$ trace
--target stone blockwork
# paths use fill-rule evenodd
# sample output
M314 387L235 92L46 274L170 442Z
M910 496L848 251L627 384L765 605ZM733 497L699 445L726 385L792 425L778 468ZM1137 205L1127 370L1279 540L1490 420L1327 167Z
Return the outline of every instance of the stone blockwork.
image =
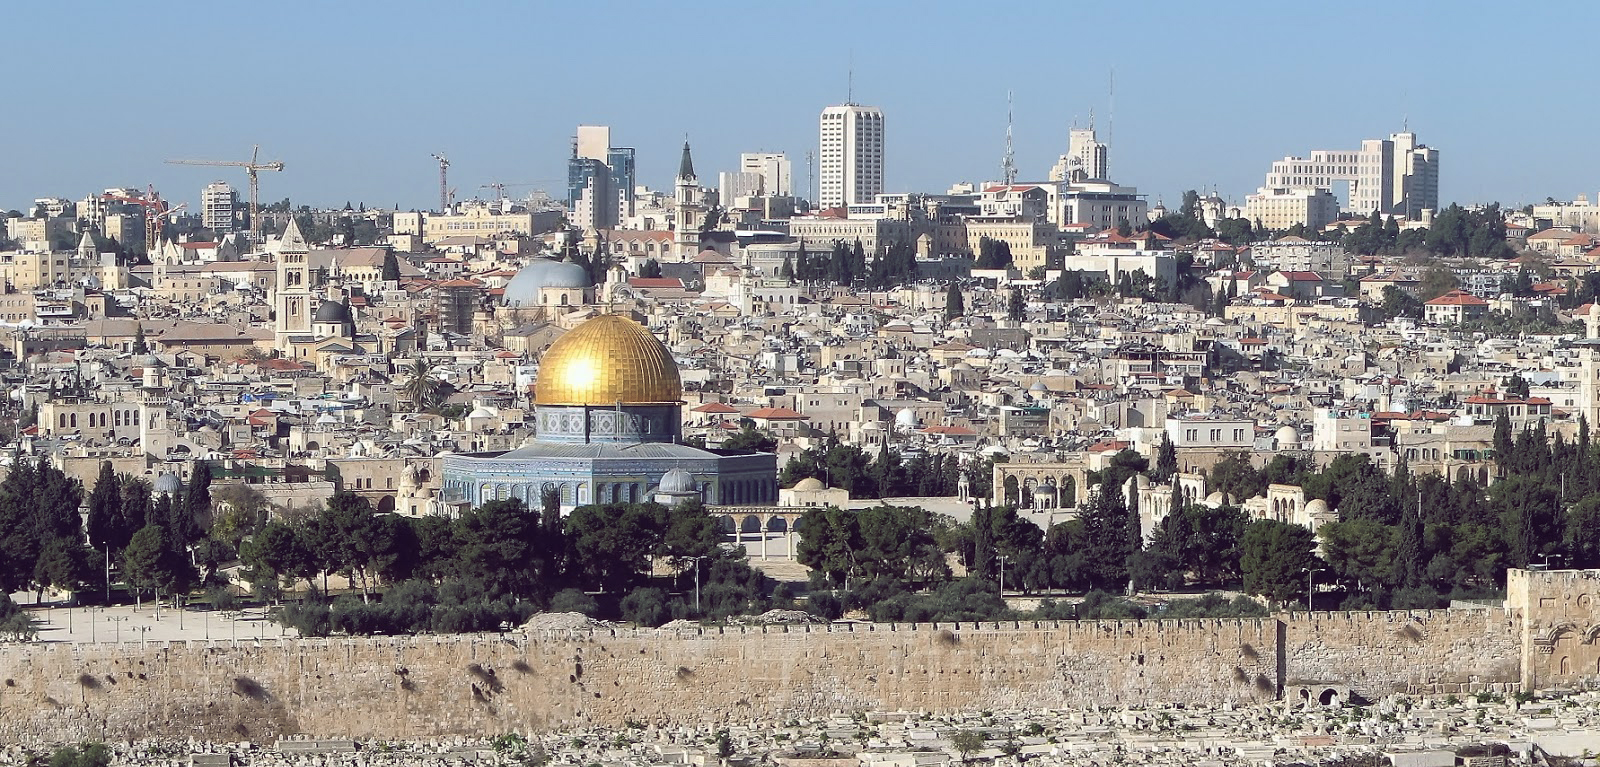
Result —
M1436 694L1514 690L1520 680L1518 656L1521 650L1520 618L1513 610L1487 609L1395 611L1389 612L1292 613L1280 616L1284 631L1282 648L1287 686L1315 688L1319 684L1341 686L1370 701L1393 693Z
M64 740L87 737L125 738L152 735L259 740L289 733L399 738L639 721L713 722L873 709L947 711L1129 704L1178 699L1207 704L1259 702L1276 696L1276 620L1217 620L911 625L872 624L716 629L684 633L608 630L526 638L452 637L298 640L253 643L181 643L145 648L135 645L17 645L1 650L0 740Z
M1208 705L1258 702L1286 694L1322 700L1376 699L1391 693L1508 692L1553 677L1564 685L1600 681L1593 659L1600 622L1593 605L1600 574L1512 573L1506 609L1289 614L1263 619L734 627L679 631L607 629L534 635L326 639L114 645L29 644L0 647L0 741L35 741L162 736L263 740L286 734L402 738L646 722L717 723L873 710L958 711L1134 705L1174 701Z

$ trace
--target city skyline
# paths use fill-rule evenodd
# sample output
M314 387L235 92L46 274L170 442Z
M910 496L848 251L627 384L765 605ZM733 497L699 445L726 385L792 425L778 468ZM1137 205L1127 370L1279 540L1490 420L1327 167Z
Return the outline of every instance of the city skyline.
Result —
M900 3L865 8L820 2L789 12L708 3L685 15L678 7L600 3L582 7L544 5L507 9L467 3L438 18L349 6L263 16L232 8L207 10L212 33L254 30L230 41L238 93L193 104L181 84L194 78L194 56L182 46L153 46L200 6L167 6L162 14L109 7L86 21L39 3L12 11L11 29L75 27L75 39L96 55L63 57L40 36L18 36L15 60L44 63L42 76L17 79L14 103L36 103L51 115L84 108L103 119L53 120L48 131L11 120L7 145L31 147L13 158L0 182L0 207L21 209L38 196L79 197L107 187L154 185L169 199L194 203L212 180L243 189L243 174L164 165L167 158L244 160L255 143L287 170L262 177L261 200L429 209L437 204L436 152L448 155L458 199L489 195L488 183L534 182L560 200L574 125L609 124L619 144L638 148L638 182L669 189L686 132L707 180L737 167L742 152L784 151L793 162L796 191L807 188L806 152L817 152L816 114L848 99L880 108L894 127L886 149L885 192L940 192L954 182L997 180L1004 147L1007 90L1014 94L1016 155L1020 181L1044 180L1067 144L1071 124L1087 125L1091 109L1113 156L1115 179L1172 206L1185 188L1210 189L1241 203L1274 161L1319 146L1341 146L1408 127L1451 159L1440 189L1441 202L1530 202L1595 193L1596 152L1582 138L1583 115L1536 121L1517 117L1510 95L1578 89L1582 55L1570 46L1541 46L1540 70L1483 66L1484 53L1532 42L1532 34L1498 23L1487 6L1411 7L1429 31L1403 39L1419 69L1397 74L1384 64L1397 35L1369 23L1389 6L1357 3L1336 16L1243 2L1218 13L1176 5L1157 8L1150 18L1115 9L1032 6L1024 23L941 2L913 18ZM805 45L794 66L766 66L745 75L738 56L698 59L707 85L737 72L724 99L709 85L694 99L683 98L682 86L651 87L655 41L681 34L743 50L775 29ZM585 54L582 36L538 34L529 50L453 52L487 24L587 27L620 15L635 19L613 30L634 56L598 57L566 74L545 65ZM102 74L106 60L135 60L169 89L162 96ZM974 68L996 51L991 40L1002 40L1010 62L1033 50L1047 66ZM1308 33L1340 50L1337 69L1325 57L1291 56ZM482 103L481 118L431 104L433 93L457 104ZM1572 3L1561 14L1576 25L1600 12ZM848 10L851 32L838 34L833 20ZM1522 146L1509 163L1508 123Z

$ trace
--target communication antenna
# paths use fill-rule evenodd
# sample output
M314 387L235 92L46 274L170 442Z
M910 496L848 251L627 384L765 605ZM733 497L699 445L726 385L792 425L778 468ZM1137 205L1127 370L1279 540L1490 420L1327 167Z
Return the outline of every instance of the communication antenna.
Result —
M846 105L854 105L853 96L853 49L848 53L847 76L847 96Z
M806 154L807 176L807 185L808 203L815 204L816 198L814 167L815 153L811 150L807 150Z
M1012 98L1012 93L1008 90L1007 98L1008 102L1006 135L1005 142L1005 150L1001 167L1004 184L1011 185L1015 183L1017 174L1014 157L1012 129L1013 125Z
M1108 129L1106 143L1108 148L1113 145L1114 139L1115 90L1115 72L1114 67L1110 70L1108 96L1109 94L1108 117Z

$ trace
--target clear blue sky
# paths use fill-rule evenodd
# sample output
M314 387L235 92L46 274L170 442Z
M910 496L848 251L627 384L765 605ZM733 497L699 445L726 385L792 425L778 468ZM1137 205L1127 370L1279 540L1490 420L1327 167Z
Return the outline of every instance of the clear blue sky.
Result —
M263 176L262 200L428 208L437 203L435 151L451 157L451 184L469 198L487 181L541 181L558 198L575 124L610 124L614 143L638 147L640 181L669 188L684 134L690 135L702 184L734 165L739 151L787 150L801 186L821 107L845 100L847 64L854 58L856 102L882 107L887 121L887 187L892 191L941 191L954 181L994 179L1002 153L1007 89L1015 91L1015 147L1023 178L1042 178L1065 147L1067 126L1093 109L1102 130L1110 121L1109 72L1116 80L1112 176L1170 205L1188 188L1211 188L1236 200L1256 188L1272 160L1314 148L1348 148L1400 129L1402 120L1442 154L1441 197L1446 200L1524 202L1600 191L1590 34L1600 19L1600 3L1576 2L1531 5L1479 2L1224 3L928 2L416 2L11 4L0 16L8 77L0 208L21 208L38 195L77 198L109 186L155 184L169 199L192 201L213 177L245 190L242 171L163 165L164 158L245 159L253 143L288 170Z

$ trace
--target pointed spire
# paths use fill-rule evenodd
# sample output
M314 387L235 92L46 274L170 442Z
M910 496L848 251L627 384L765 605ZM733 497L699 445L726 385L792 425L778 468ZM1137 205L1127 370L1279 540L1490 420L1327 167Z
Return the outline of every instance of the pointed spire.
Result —
M692 163L689 141L685 138L678 174L678 179L692 179L696 178Z
M280 241L279 252L292 252L296 253L309 251L309 246L298 225L295 218L291 215Z

